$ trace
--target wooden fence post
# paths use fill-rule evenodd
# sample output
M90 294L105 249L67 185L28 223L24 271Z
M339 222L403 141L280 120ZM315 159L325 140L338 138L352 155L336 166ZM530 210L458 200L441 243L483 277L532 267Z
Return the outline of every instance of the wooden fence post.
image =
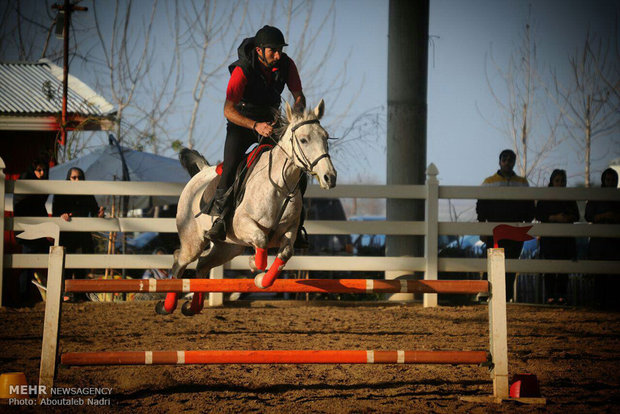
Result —
M3 299L2 295L3 289L4 266L3 262L4 252L4 227L5 205L5 177L4 170L6 166L4 162L0 156L0 235L2 238L0 241L0 307L4 306L3 305Z
M209 295L209 306L223 306L223 293L219 293L211 292ZM210 279L223 279L224 271L224 267L223 265L211 269L210 274Z
M439 183L437 178L438 169L432 162L428 167L426 173L427 177L426 182L426 189L427 191L425 203L425 259L426 267L424 280L437 280L438 248L438 205ZM438 298L437 294L423 294L423 307L436 307L438 304Z
M488 277L490 285L490 294L488 306L489 310L489 328L490 350L492 357L493 365L491 373L493 384L494 397L497 399L504 399L509 397L508 374L507 339L506 294L505 271L505 257L503 248L492 248L487 250L488 262Z
M39 386L46 387L38 389L44 389L48 396L53 385L56 372L56 365L58 353L58 342L62 301L63 270L65 251L64 246L51 246L49 257L47 289L44 325L40 366L39 381ZM39 399L46 396L40 394Z

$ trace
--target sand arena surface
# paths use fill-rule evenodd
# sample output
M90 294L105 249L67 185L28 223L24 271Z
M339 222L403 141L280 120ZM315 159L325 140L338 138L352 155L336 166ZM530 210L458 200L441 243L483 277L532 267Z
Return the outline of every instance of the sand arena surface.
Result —
M483 396L492 394L492 385L487 368L475 366L411 365L253 365L61 367L55 384L60 387L112 387L109 407L86 406L37 409L41 412L109 412L146 413L188 412L333 413L365 412L398 413L404 412L473 413L500 412L513 413L548 412L555 413L620 412L620 314L590 310L508 305L509 373L534 373L539 379L543 396L549 400L546 406L527 406L512 402L501 404L475 404L459 400L459 396ZM153 302L63 304L60 344L62 351L270 349L488 350L488 314L486 306L424 308L417 304L409 305L311 306L299 301L295 306L282 302L235 303L234 307L205 308L201 314L191 318L184 317L178 310L171 316L155 315ZM44 305L40 303L32 309L0 308L0 372L23 371L32 384L38 377ZM34 409L2 406L2 412L30 412Z

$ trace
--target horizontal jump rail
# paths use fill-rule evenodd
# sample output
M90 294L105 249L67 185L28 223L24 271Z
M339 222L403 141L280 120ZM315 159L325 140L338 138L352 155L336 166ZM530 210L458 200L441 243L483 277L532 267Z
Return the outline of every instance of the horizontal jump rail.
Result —
M74 352L66 353L61 356L61 363L65 365L180 365L195 364L484 364L490 361L489 354L485 351L412 351L396 350L388 351L366 350L211 350L207 351L135 351L113 352Z
M255 284L253 279L168 279L164 280L148 279L139 280L65 280L65 292L92 292L125 293L134 292L138 293L173 292L179 293L196 292L202 293L213 292L272 293L418 293L463 294L474 294L488 292L490 287L487 281L477 280L386 280L360 279L277 279L271 287L264 289L258 288Z

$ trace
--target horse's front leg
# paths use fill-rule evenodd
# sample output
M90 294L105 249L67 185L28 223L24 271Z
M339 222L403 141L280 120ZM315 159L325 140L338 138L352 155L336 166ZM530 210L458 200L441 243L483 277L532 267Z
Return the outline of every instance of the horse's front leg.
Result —
M272 286L274 282L279 275L286 264L293 254L293 243L292 239L294 235L293 231L295 231L297 226L292 227L294 228L290 228L285 232L280 240L280 247L276 258L267 273L263 273L255 277L255 285L262 289Z
M265 231L258 226L255 221L248 216L243 216L235 216L233 223L233 228L238 239L246 241L254 247L255 251L255 255L249 257L249 266L252 272L263 271L266 269L267 261L267 257L268 239Z

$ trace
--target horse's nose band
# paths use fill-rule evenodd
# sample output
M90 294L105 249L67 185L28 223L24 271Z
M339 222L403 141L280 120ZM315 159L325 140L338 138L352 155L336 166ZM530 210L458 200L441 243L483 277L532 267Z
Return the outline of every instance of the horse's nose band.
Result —
M291 128L292 136L292 147L294 155L303 166L303 169L307 172L311 173L313 169L318 163L321 159L326 158L330 158L330 156L327 152L321 155L312 162L308 159L303 150L295 134L295 131L302 126L316 123L320 123L318 119L308 120L302 121L295 125ZM295 149L295 143L297 143L298 150ZM297 154L299 150L301 157Z

